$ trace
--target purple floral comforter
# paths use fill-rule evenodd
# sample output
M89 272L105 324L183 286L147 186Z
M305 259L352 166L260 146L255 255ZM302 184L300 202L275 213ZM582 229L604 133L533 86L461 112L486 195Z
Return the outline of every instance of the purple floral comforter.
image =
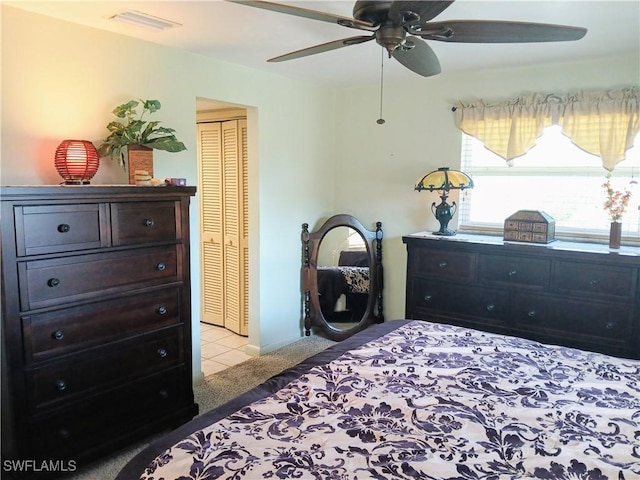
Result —
M423 321L402 323L400 327L343 354L326 364L315 366L274 394L240 408L232 414L189 435L158 455L145 469L142 480L285 479L437 479L475 480L482 479L627 480L640 478L640 362Z

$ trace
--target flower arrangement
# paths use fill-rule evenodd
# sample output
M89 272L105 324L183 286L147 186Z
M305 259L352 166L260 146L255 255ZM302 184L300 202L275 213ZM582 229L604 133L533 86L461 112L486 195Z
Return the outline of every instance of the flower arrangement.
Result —
M613 189L610 180L610 175L607 175L607 181L601 185L605 189L606 195L606 199L603 205L609 216L612 223L619 223L629 203L631 195L631 191L626 188L622 191Z

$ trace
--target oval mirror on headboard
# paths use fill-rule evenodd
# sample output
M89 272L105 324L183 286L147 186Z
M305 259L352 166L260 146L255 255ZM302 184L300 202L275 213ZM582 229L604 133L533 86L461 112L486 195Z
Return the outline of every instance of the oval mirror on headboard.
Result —
M342 340L365 328L371 324L383 322L382 305L382 242L383 234L380 222L376 222L376 231L369 231L353 215L341 214L330 218L316 231L310 232L306 223L302 225L302 287L303 293L305 334L310 335L311 327L317 327L333 340Z

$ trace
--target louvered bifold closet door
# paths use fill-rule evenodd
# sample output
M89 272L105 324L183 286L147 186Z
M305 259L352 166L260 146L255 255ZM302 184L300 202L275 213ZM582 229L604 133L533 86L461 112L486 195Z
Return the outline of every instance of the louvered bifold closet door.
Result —
M247 123L245 119L238 121L238 129L241 140L241 160L242 172L241 176L242 180L240 187L242 194L240 245L241 247L241 293L242 297L241 306L241 323L240 327L242 335L248 335L249 317L249 249L248 228L249 218L248 207L249 203L248 198L248 152Z
M241 179L241 169L240 146L237 121L222 122L223 162L223 195L224 221L223 225L224 237L225 281L224 297L225 313L225 326L236 333L240 333L241 317L241 280L240 227L242 207L242 197L240 187Z
M199 141L202 188L202 224L203 258L202 275L203 305L202 318L205 322L220 325L242 335L248 335L248 218L247 131L246 120L230 120L199 125Z
M201 306L201 319L205 322L224 327L224 270L223 227L222 136L221 123L199 123L198 128L199 139L198 146L201 184L200 195L202 257L201 274L202 297Z

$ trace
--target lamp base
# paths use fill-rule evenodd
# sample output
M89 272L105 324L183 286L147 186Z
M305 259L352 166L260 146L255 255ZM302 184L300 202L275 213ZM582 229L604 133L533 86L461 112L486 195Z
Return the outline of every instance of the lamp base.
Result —
M451 205L447 203L447 197L446 192L443 192L441 196L441 202L438 206L434 201L431 207L433 214L440 224L440 228L437 232L433 232L434 235L447 236L452 236L456 234L456 232L448 228L449 221L450 221L457 210L457 205L453 201Z

